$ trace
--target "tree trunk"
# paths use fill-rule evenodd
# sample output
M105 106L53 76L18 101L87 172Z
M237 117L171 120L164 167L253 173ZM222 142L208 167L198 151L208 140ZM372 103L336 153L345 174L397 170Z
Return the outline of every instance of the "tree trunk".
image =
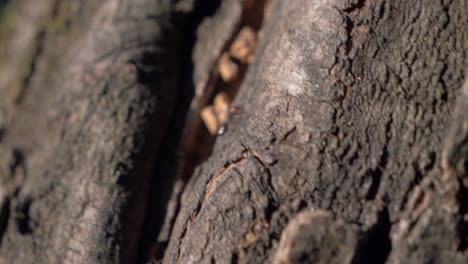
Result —
M245 15L244 4L263 8L266 1L238 0L109 0L93 1L27 0L0 1L0 263L141 263L147 256L164 257L164 263L468 263L468 157L468 81L463 82L467 67L468 9L464 0L326 0L271 0L268 22L254 60L247 72L236 97L226 125L216 139L207 135L199 114L219 90L219 59L245 23L259 31L262 14ZM208 160L194 170L197 163L209 156Z
M467 63L467 35L466 2L462 0L440 1L297 0L276 2L264 41L234 103L241 111L232 114L225 134L217 138L212 156L194 174L193 185L186 189L164 263L351 263L467 263L466 183L465 176L467 138L466 121L466 99L460 98L459 112L454 112L456 99L462 97L460 92ZM452 123L453 133L447 131Z
M0 125L2 133L0 148L1 204L1 263L135 263L145 211L148 189L156 156L177 96L177 81L179 77L179 46L180 25L174 25L174 20L183 17L185 11L167 1L120 1L114 0L98 1L20 0L9 3L1 19Z

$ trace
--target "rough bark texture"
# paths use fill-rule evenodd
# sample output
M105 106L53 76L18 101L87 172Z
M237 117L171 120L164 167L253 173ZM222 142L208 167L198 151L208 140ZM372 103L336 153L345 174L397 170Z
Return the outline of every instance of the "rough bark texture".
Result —
M11 2L1 18L0 41L0 174L1 230L0 263L131 263L135 261L145 209L148 189L156 153L177 96L179 31L172 21L179 8L190 7L190 3L153 0L120 1L116 0L97 1L21 0Z
M273 263L279 264L294 263L351 263L352 259L354 255L357 241L356 230L348 226L342 221L335 221L330 213L323 211L312 211L301 212L290 221L283 232Z
M212 156L197 171L192 186L186 190L164 262L169 263L263 263L273 261L281 263L319 261L316 257L331 255L325 251L335 248L337 262L372 263L467 263L466 187L464 182L466 162L466 100L461 98L458 112L454 113L456 99L460 97L468 51L466 5L464 0L440 1L299 0L295 1L276 1L266 39L257 54L256 63L250 70L235 103L240 106L240 112L232 115L225 134L218 138ZM310 225L318 230L308 238L284 234L291 228L285 228L301 211L323 209L334 216L318 225L330 224L348 231L338 233ZM301 244L304 239L317 242L319 252L308 254L306 248L302 258L286 248L293 242L279 243L280 237L291 237ZM447 129L453 123L452 133Z
M217 74L214 69L223 50L245 20L258 20L243 13L242 4L251 5L253 0L24 0L0 1L0 263L133 263L148 256L161 256L168 242L163 262L167 263L468 263L468 80L462 83L468 66L468 8L465 0L275 0L266 33L238 95L224 134L218 137L211 158L196 169L190 181L184 176L194 168L180 163L179 150L184 147L201 157L197 136L185 141L184 128L193 119L197 129L203 129L198 116L201 106L210 100ZM177 193L184 190L179 211ZM174 213L179 213L172 227ZM209 1L210 9L202 9Z

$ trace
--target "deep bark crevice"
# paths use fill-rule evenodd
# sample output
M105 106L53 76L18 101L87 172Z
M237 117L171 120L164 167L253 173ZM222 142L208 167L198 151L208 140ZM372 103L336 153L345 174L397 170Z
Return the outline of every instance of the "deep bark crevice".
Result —
M15 219L18 232L22 235L27 235L32 233L34 229L33 225L32 220L29 215L29 212L32 201L31 200L27 200L25 201L20 203L16 205L15 212Z
M465 252L468 247L468 219L465 219L468 214L468 189L464 184L463 180L459 180L459 190L457 196L458 201L459 205L459 212L460 218L457 225L457 231L459 238L459 244L457 250L461 252ZM468 169L468 159L464 165L465 169Z
M345 55L349 55L353 48L354 44L354 40L356 27L360 25L360 21L359 17L361 16L360 12L364 12L366 5L368 5L367 0L358 0L358 1L341 10L346 13L345 22L345 29L347 33L347 40L344 46Z
M384 207L379 213L378 218L378 222L368 231L367 231L364 239L359 245L355 256L352 262L354 264L374 264L378 263L384 264L389 256L392 249L392 242L390 236L390 232L392 225L390 221L388 209Z
M163 256L164 250L167 245L167 241L161 241L161 234L171 233L175 216L179 210L181 194L192 177L197 166L208 158L212 151L217 135L210 134L205 126L201 123L193 125L193 119L200 119L200 110L208 104L212 104L217 93L228 90L234 95L242 82L249 64L232 57L233 62L238 65L239 69L236 80L230 83L226 82L221 78L217 66L220 58L216 58L209 73L209 79L205 86L212 86L213 89L207 88L199 98L195 98L195 90L200 83L196 83L195 69L197 56L195 46L199 41L208 41L200 38L199 26L206 19L211 19L221 8L222 4L231 5L235 2L228 4L219 0L207 1L195 1L192 12L184 24L186 25L182 41L183 45L181 51L182 78L185 82L180 83L179 95L177 105L158 160L154 177L154 185L149 204L155 210L150 210L144 233L146 237L143 242L141 260L145 259L149 252L150 258L159 259ZM235 25L234 33L224 40L221 52L228 52L230 46L243 27L250 27L257 33L261 28L263 23L266 1L250 2L250 7L243 6L241 16ZM192 217L196 217L196 211L202 208L201 202ZM196 99L198 106L191 108ZM169 209L171 203L176 205ZM204 52L213 53L210 49ZM183 185L176 188L176 184ZM222 129L228 129L224 125ZM213 55L207 53L208 57Z
M3 239L4 233L5 233L8 226L8 222L10 217L10 210L11 200L9 197L5 197L3 202L2 200L2 202L0 210L0 246L1 244Z
M193 61L193 49L196 42L196 30L204 18L212 16L220 6L220 0L211 0L209 1L195 1L192 11L188 14L184 13L175 13L173 18L172 23L182 28L182 36L180 40L181 45L179 58L180 62L180 80L183 80L178 83L178 98L166 133L163 139L160 152L156 161L152 179L150 192L148 202L148 210L146 214L140 245L139 263L143 263L152 259L162 259L164 250L167 245L167 241L157 241L158 235L163 227L168 208L168 204L171 198L171 194L177 179L173 177L178 174L178 160L180 156L177 150L184 130L184 126L190 106L191 101L195 93L195 84L193 81L192 74L194 66Z
M360 9L364 7L367 1L368 0L359 0L355 3L353 3L343 9L344 12L349 13L353 13L355 11Z
M381 181L382 175L382 170L379 168L378 168L374 170L370 170L369 173L370 174L372 178L372 182L367 194L366 195L366 200L374 200L378 192Z
M382 179L383 172L385 171L388 163L389 157L388 146L392 137L391 132L391 128L392 120L391 117L385 126L386 137L386 141L384 146L382 152L379 162L376 168L368 171L372 178L372 182L368 192L366 195L366 200L374 200L378 193Z
M30 64L28 72L24 78L23 81L22 87L17 96L15 99L15 104L20 104L24 97L30 84L31 80L35 73L38 61L40 58L44 50L44 43L46 38L46 34L45 30L41 30L38 34L36 38L36 43L37 43L35 48L34 55L32 55L32 61Z

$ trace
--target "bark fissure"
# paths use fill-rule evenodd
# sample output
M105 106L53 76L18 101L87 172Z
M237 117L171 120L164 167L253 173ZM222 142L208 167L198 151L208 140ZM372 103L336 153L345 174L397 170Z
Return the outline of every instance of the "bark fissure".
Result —
M376 263L383 264L387 263L388 256L389 256L392 249L392 242L390 237L390 233L392 225L390 221L389 216L388 208L383 207L379 213L378 211L377 223L368 230L364 236L364 237L357 247L357 251L353 259L352 263L355 264L361 263L364 264L371 264Z
M31 60L28 65L29 68L22 81L19 92L16 96L15 101L16 104L20 104L22 101L27 91L31 84L32 79L36 73L37 65L44 53L45 47L47 43L47 34L48 36L47 28L48 24L55 19L58 13L59 8L60 4L60 0L55 0L51 6L52 11L51 12L51 18L42 25L41 25L33 42L35 46L33 52L32 50Z
M464 176L465 179L459 180L459 191L457 197L459 205L459 209L458 213L459 213L461 219L458 220L457 227L457 231L459 240L459 244L457 248L458 252L465 252L468 247L468 219L465 219L468 214L468 189L464 181L466 181L466 176ZM465 164L465 168L468 168L468 164Z
M4 234L5 233L8 226L8 224L10 216L11 211L10 213L11 200L9 197L5 197L4 200L1 205L0 212L0 247L1 245L3 240Z
M383 142L383 146L378 163L376 168L370 169L370 174L373 180L366 196L366 200L374 200L377 196L382 179L382 174L386 171L388 163L389 157L388 147L391 143L392 135L392 126L393 118L390 114L389 120L385 123L385 142Z
M178 99L170 121L169 127L165 135L159 156L155 163L157 169L153 172L152 187L148 202L149 210L145 218L144 230L140 248L140 263L153 259L157 261L162 258L168 241L168 237L172 231L172 227L181 202L181 195L185 187L186 182L189 181L194 168L191 160L187 158L182 146L184 144L183 139L189 134L198 132L189 130L186 126L187 119L191 118L190 113L191 103L195 95L196 85L193 74L195 65L193 59L195 46L197 42L197 30L203 20L212 17L220 6L221 0L200 1L193 1L190 12L180 10L175 12L171 23L175 25L181 25L182 31L180 53L180 70L181 80L178 84Z
M30 85L31 79L32 79L34 75L36 70L37 64L43 52L46 38L46 33L45 29L43 29L38 32L38 34L35 41L37 43L29 67L28 71L24 78L20 89L16 98L15 97L15 102L16 104L20 104L24 97Z
M176 175L177 185L184 185L172 194L170 202L176 204L167 215L174 215L178 213L182 190L188 190L185 185L195 181L198 174L194 172L196 167L210 155L216 137L221 137L225 131L230 129L228 124L219 124L217 135L209 135L201 119L201 110L214 104L215 98L219 93L225 93L232 100L236 93L250 62L235 58L230 58L232 63L236 64L238 68L236 78L230 81L223 79L220 73L221 57L230 53L234 41L239 38L243 29L248 28L256 34L261 27L264 16L265 1L245 2L230 1L217 1L209 2L210 8L200 5L200 14L197 15L197 5L194 14L201 23L198 29L198 39L190 56L194 59L193 77L193 97L188 110L181 115L185 121L178 133L178 139L176 144L178 153ZM217 186L217 182L227 176L222 172L216 172L202 195L202 200L190 213L190 218L196 219L199 211L203 210L204 204L209 201L211 190ZM212 23L220 17L225 17L226 21L223 30L214 35L211 30L215 32L222 27ZM166 219L163 229L165 234L173 231L171 225L167 228L167 222L176 221ZM236 112L237 106L233 106L227 115L229 121ZM193 22L191 29L195 31L199 24ZM219 13L211 17L210 9ZM230 168L224 168L226 173L230 172ZM187 230L180 231L184 237Z

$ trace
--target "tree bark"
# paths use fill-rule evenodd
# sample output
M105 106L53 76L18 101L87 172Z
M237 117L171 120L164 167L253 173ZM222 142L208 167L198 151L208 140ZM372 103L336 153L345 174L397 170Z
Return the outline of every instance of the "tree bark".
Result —
M1 19L0 125L1 231L0 263L135 263L145 211L148 190L156 156L177 96L177 81L179 77L179 36L182 28L173 22L185 15L182 2L136 0L132 1L67 1L51 0L25 1L10 1Z
M164 263L316 263L466 263L467 232L466 213L466 99L460 98L458 110L454 111L467 65L467 35L466 2L461 0L443 1L296 0L276 2L264 41L234 103L241 111L232 114L225 134L217 138L213 154L195 173L193 183L185 192Z
M259 22L259 17L246 17L242 6L266 1L212 0L109 0L93 1L27 0L0 1L0 28L0 263L137 263L150 255L163 256L166 263L468 263L468 80L464 82L467 66L468 9L464 0L291 0L273 0L267 29L235 100L228 121L210 153L212 138L201 144L197 133L204 129L199 114L216 92L217 62L246 19ZM209 154L209 158L189 177L196 162Z

